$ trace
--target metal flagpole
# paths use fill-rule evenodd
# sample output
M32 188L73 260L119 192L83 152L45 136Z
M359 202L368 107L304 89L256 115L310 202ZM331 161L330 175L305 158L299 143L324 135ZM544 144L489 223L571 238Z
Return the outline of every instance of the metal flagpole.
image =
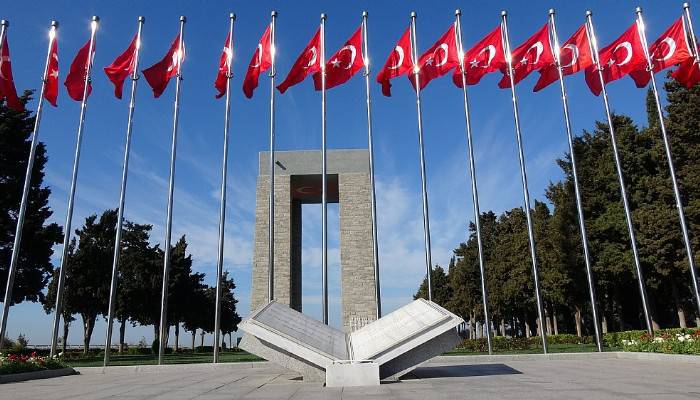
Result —
M693 287L693 293L695 297L696 307L700 316L700 294L698 290L698 286L693 252L686 224L686 220L673 162L671 149L668 140L663 113L656 84L651 57L648 51L648 47L641 7L636 8L638 30L641 38L651 80L651 85L655 100L656 108L659 119L661 134L663 141L671 179L682 232L691 275L691 283Z
M373 136L372 127L371 101L370 90L370 73L367 25L368 11L363 11L362 17L363 55L365 69L364 74L365 79L368 135L369 172L371 191L371 207L372 225L373 247L374 271L375 286L376 316L377 319L381 318L381 300L379 270L378 237L377 233L376 200L374 168Z
M589 253L589 247L581 198L573 140L566 88L564 84L562 68L560 56L560 45L556 29L555 18L555 9L549 9L549 21L551 28L551 36L553 40L553 51L557 68L562 99L565 124L571 161L576 203L585 262L589 293L592 310L592 315L597 348L599 352L602 352L602 344L597 305L592 270Z
M606 87L599 58L597 42L592 21L592 11L586 11L586 31L594 63L598 73L601 86L606 115L608 121L614 158L616 166L620 188L633 255L637 274L638 282L642 303L646 327L649 334L652 335L653 331L649 311L647 295L637 249L636 240L624 179L621 163L618 152L614 126L613 125L612 115L609 104Z
M2 54L2 49L4 44L4 40L6 33L7 28L9 28L9 21L2 19L4 20L0 20L0 54Z
M456 22L456 38L460 65L459 66L461 74L463 93L468 150L472 195L473 208L478 250L481 288L482 294L482 304L484 311L484 320L487 327L487 341L489 354L492 354L492 344L491 321L488 306L488 293L486 283L486 276L482 242L480 218L480 212L475 165L473 150L472 134L469 104L467 90L466 73L464 65L464 55L462 39L461 18L461 10L455 10Z
M510 81L514 116L516 139L518 147L520 168L524 199L524 205L527 224L528 235L532 266L534 285L539 323L539 327L544 355L548 352L547 340L544 319L544 307L541 295L539 281L539 274L537 262L536 250L531 213L529 192L525 164L517 100L513 73L512 58L507 23L507 13L505 10L501 12L501 21L503 30L502 37L504 51L508 69L508 74Z
M695 59L695 62L700 70L700 56L697 49L698 48L697 41L694 31L688 3L684 3L683 6L686 19L685 20L690 34L692 46L692 53ZM698 311L698 315L700 315L700 295L698 287L698 281L696 269L694 263L694 259L691 254L689 258L690 262L690 269L694 287L694 293L699 310ZM685 225L685 220L681 216L681 222ZM689 246L689 242L687 240L685 245Z
M137 82L139 78L138 73L138 67L141 42L141 32L145 17L139 15L137 32L135 58L131 80L131 90L127 124L127 128L120 195L113 261L107 324L104 363L105 368L109 363L110 355L114 313L116 305L116 297L119 263L121 248L121 240L126 187L127 183L129 157L131 144L133 117L135 109L135 99Z
M424 153L423 136L423 132L420 83L417 50L416 24L417 13L412 11L410 15L411 19L410 31L411 41L411 53L413 68L414 82L416 94L417 119L418 127L419 147L420 157L421 179L423 214L424 238L427 288L428 296L428 300L432 302L432 271L431 250L430 233L427 190Z
M269 146L270 144L269 159L269 177L270 175L268 214L269 212L268 263L268 301L274 300L274 181L275 173L274 169L275 149L275 115L274 111L275 99L275 77L276 73L275 64L275 25L277 14L276 10L271 12L270 33L270 41L271 65L269 74L270 80L270 121L269 125L270 129Z
M213 350L213 363L219 363L219 353L220 337L222 282L224 255L225 224L226 210L226 194L227 174L230 118L230 85L232 76L233 47L234 39L233 34L236 15L230 12L229 40L229 47L227 51L228 60L227 65L226 100L225 108L224 135L222 166L221 176L222 176L221 190L220 213L218 247L217 270L217 277L215 303L214 343Z
M64 227L64 237L57 289L50 357L55 357L56 351L59 325L61 318L63 302L63 292L65 281L65 273L70 242L73 211L76 185L84 123L86 111L88 94L88 89L91 78L91 73L93 62L93 56L95 36L98 27L99 17L93 15L91 23L91 31L90 42L88 52L88 62L85 75L84 84L79 123L77 131L77 138L74 157L72 175L66 220Z
M184 27L186 20L186 16L180 16L179 42L177 55L178 72L176 78L176 82L173 123L172 136L170 165L169 170L169 184L165 240L164 249L164 259L160 322L159 327L159 344L158 365L163 364L168 330L167 316L170 260L171 252L172 216L173 204L173 197L175 178L175 169L177 138L177 134L179 111L180 87L182 79L182 72L181 67L183 58L184 46Z
M327 18L326 14L322 12L320 24L320 57L322 104L322 298L323 320L324 324L328 324L328 281L327 258L327 167L326 144L326 80L325 57L325 22Z
M49 41L42 82L35 118L35 122L32 137L21 201L17 219L17 223L14 240L10 266L9 268L3 305L2 317L0 325L0 343L3 343L6 333L6 327L9 310L12 300L12 294L14 281L20 250L21 239L29 193L36 149L39 142L38 140L39 128L42 114L43 106L45 84L48 76L49 59L53 43L55 39L58 22L52 20L49 32ZM6 26L10 25L5 20Z

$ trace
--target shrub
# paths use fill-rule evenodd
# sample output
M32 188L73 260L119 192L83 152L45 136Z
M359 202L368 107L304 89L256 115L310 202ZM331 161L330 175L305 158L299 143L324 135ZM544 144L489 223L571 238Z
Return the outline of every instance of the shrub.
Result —
M145 355L152 354L152 349L148 347L129 347L127 350L127 354L132 355Z
M41 357L34 352L29 355L4 354L0 353L0 374L7 374L27 372L51 369L65 368L66 366L63 362L57 359L52 359L48 357Z
M651 352L675 354L689 354L700 355L700 329L676 329L672 330L666 330L657 332L654 336L649 335L645 332L636 339L621 339L621 345L624 351L647 352Z
M527 338L506 338L497 336L492 338L493 340L493 351L500 351L526 350L532 347ZM464 339L456 348L461 351L474 352L488 352L488 344L486 338L481 338L477 339Z

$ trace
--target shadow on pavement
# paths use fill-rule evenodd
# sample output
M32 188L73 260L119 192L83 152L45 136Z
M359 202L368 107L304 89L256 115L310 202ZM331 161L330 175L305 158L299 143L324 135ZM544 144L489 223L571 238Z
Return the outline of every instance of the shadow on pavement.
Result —
M504 364L478 364L474 365L456 365L442 366L420 367L402 377L401 380L422 379L457 377L466 377L485 376L502 375L521 374L521 372Z

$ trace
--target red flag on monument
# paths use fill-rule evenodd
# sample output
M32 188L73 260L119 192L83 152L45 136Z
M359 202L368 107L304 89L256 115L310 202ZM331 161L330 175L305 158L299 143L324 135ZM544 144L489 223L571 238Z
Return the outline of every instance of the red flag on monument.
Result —
M559 58L560 58L562 73L565 76L573 74L585 69L593 64L586 32L586 27L584 23L561 47ZM540 77L532 91L536 92L558 80L557 65L553 62L539 70Z
M290 87L302 82L309 74L313 74L320 70L320 27L316 33L301 54L297 59L285 79L277 88L282 94Z
M8 45L7 36L5 36L2 45L2 51L0 54L0 101L5 99L8 107L18 112L21 112L25 110L24 105L18 97L13 77L11 65L10 52Z
M691 48L688 42L684 25L683 17L681 17L654 42L649 47L649 54L653 67L653 72L656 73L672 66L683 62L688 59L693 57L690 50ZM646 86L651 78L646 63L643 68L637 71L633 71L629 74L635 82L637 87L642 88Z
M513 81L516 85L530 74L530 73L553 63L554 59L550 44L549 35L549 24L545 24L542 28L525 42L514 50L511 55L513 75ZM510 88L510 79L507 74L509 70L505 64L501 69L504 75L498 85L501 88Z
M126 78L133 74L135 68L137 49L138 51L138 35L135 35L127 49L114 60L112 64L104 68L104 70L109 79L115 85L115 95L118 99L122 99L123 85Z
M609 45L599 51L599 57L600 67L602 70L603 80L605 84L617 80L634 71L645 68L646 64L646 60L643 49L636 22L617 39ZM598 96L602 90L601 83L595 65L590 65L585 71L586 82L594 95Z
M474 85L478 83L484 75L501 69L505 61L502 42L502 33L500 25L482 39L464 54L464 65L466 77L466 81L468 85ZM462 88L462 81L461 72L458 68L453 75L453 81L458 87Z
M164 91L166 89L170 79L178 75L181 64L185 57L184 44L183 45L183 54L178 58L179 52L180 35L178 34L172 43L170 48L162 60L143 71L144 76L151 87L155 98L160 97Z
M326 90L342 84L346 82L364 66L362 51L362 31L360 26L355 32L336 53L331 56L326 64ZM321 75L320 71L313 75L315 90L321 90Z
M243 92L247 98L252 98L254 89L257 88L258 84L259 75L270 68L272 64L272 59L270 37L270 26L268 25L260 40L256 50L253 55L249 64L248 69L243 84Z
M391 97L391 85L390 80L401 75L408 73L412 68L410 36L410 28L407 28L401 37L376 78L377 82L382 85L382 92L384 96Z
M220 59L219 67L215 81L214 86L217 90L216 98L218 99L222 97L226 94L226 88L229 77L229 70L233 57L233 45L231 42L231 36L227 35Z
M432 80L446 74L451 70L459 65L459 57L457 51L454 23L452 24L442 37L418 59L419 73L419 82L421 90ZM415 89L415 80L412 74L407 77Z
M45 78L44 89L44 97L49 103L55 107L57 106L59 68L58 59L58 55L57 38L54 36L51 47L47 69L47 74Z
M79 50L71 64L68 75L67 75L64 83L70 97L76 101L82 101L85 90L85 84L88 67L91 62L95 52L95 44L93 40L92 54L89 54L90 50L90 40L87 41L83 47ZM92 90L91 82L88 81L87 94L88 98Z

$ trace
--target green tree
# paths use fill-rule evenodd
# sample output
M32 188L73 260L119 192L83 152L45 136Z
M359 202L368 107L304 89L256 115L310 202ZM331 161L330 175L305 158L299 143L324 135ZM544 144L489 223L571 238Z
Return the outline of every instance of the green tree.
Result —
M432 286L432 301L438 304L443 305L447 304L451 296L449 282L447 274L441 266L437 265L432 270L431 276ZM428 299L427 280L425 277L413 299L423 298Z
M12 295L12 305L23 301L44 302L44 290L51 276L53 269L50 259L53 254L52 246L61 242L63 236L61 227L54 223L46 223L53 213L48 204L48 199L52 190L43 185L44 171L47 160L45 145L41 142L37 144L20 250ZM8 108L4 103L0 103L0 298L4 298L15 233L30 149L31 137L35 117L28 111L19 113ZM21 99L25 104L31 99L31 92L26 91Z

